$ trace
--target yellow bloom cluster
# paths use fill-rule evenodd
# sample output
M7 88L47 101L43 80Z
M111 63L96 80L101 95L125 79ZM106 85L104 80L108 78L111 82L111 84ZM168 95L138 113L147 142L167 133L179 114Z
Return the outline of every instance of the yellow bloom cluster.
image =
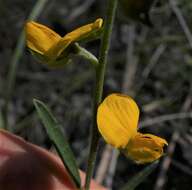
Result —
M111 94L101 103L98 109L97 116L97 120L98 128L105 141L110 144L114 147L120 149L124 154L137 163L142 164L152 162L160 158L163 154L163 147L167 144L166 140L151 134L144 134L137 132L137 128L139 116L139 109L136 103L131 97L119 94Z
M99 18L94 22L90 24L88 24L78 28L62 37L58 34L49 28L41 24L31 21L27 22L25 28L27 45L30 50L40 57L43 58L48 65L54 65L54 62L59 59L66 58L68 54L68 50L69 46L77 42L85 40L98 31L102 28L103 19Z

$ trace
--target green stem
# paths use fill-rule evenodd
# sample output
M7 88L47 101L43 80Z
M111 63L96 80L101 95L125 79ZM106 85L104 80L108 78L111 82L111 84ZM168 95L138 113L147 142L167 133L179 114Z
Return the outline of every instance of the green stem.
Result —
M5 97L4 114L4 124L3 128L6 129L8 128L8 111L9 105L12 95L13 89L15 84L17 67L20 59L24 50L25 44L25 34L24 30L22 30L15 49L11 60L7 78L7 84L6 82L7 89L5 93ZM38 16L39 16L43 9L45 4L48 0L38 0L32 10L28 18L28 20L36 20Z
M4 129L7 129L8 127L8 110L10 101L12 94L13 89L14 87L16 75L16 73L18 62L21 56L24 49L25 38L24 37L24 32L23 30L19 38L17 45L13 54L13 56L10 65L8 73L7 81L6 86L7 84L7 90L5 92L5 103L3 112L4 114Z
M75 47L77 52L78 52L78 56L80 56L84 58L90 62L93 66L98 66L98 60L92 53L88 51L84 48L82 47L77 43L74 44Z
M93 116L93 124L91 134L91 142L87 169L86 173L85 190L89 190L91 178L92 178L96 158L98 143L100 135L99 134L97 127L97 123L96 119L97 115L97 109L102 100L103 88L105 74L105 70L107 62L107 58L110 45L110 41L113 25L115 15L116 11L117 3L118 0L108 0L107 10L102 39L100 51L99 64L96 68L96 78L95 95L94 99Z

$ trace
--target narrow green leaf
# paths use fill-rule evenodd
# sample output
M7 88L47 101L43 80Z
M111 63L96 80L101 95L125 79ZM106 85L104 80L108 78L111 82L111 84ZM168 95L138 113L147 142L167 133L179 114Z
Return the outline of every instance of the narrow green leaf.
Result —
M49 137L55 146L67 170L71 176L75 183L78 188L82 187L81 186L81 182L79 173L78 168L76 163L75 158L68 143L61 130L59 124L56 120L47 106L42 102L38 100L34 99L33 101L38 114L43 123Z
M144 182L145 179L155 170L158 165L159 161L155 161L157 162L154 162L148 166L143 169L142 171L137 174L131 179L130 180L123 188L120 189L122 190L134 190L137 186L143 182Z

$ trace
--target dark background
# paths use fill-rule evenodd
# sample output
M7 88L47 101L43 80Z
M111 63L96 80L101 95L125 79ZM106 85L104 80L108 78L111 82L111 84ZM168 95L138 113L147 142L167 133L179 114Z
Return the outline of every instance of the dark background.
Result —
M118 12L115 22L104 89L104 97L113 92L122 92L135 97L141 111L140 122L145 126L142 131L157 134L167 139L172 148L161 161L158 168L153 173L143 184L139 186L137 190L151 189L160 190L157 186L157 181L163 179L166 185L161 189L172 190L190 190L192 186L192 151L191 147L192 141L191 117L192 85L192 39L189 33L188 39L185 33L186 28L178 18L178 14L183 16L188 30L192 30L192 2L188 0L176 1L178 8L175 15L174 7L170 5L170 1L161 1L151 11L151 17L154 27L149 28L139 23L129 22L125 23ZM78 60L62 69L58 70L52 70L34 60L34 59L26 48L19 62L15 86L9 110L9 124L16 134L22 136L29 141L49 149L51 144L34 111L32 98L37 98L47 103L63 126L67 137L77 158L80 168L85 170L87 157L89 134L88 132L91 126L91 98L93 97L94 73L90 65L85 60ZM106 0L49 0L39 17L38 22L45 24L63 36L63 35L79 26L91 22L105 14ZM13 52L25 22L34 4L34 0L0 0L0 109L4 104L4 93L6 89L6 77ZM118 190L135 174L144 167L135 164L120 155L113 182L113 189ZM100 42L98 40L82 46L84 46L97 56ZM103 152L105 148L105 144L101 139L97 167L103 158ZM165 116L166 121L162 121L160 116ZM170 161L170 165L165 164Z

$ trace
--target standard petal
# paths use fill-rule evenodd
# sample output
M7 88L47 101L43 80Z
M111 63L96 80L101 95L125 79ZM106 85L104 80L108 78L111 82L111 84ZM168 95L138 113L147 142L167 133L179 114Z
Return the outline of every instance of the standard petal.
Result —
M59 42L58 41L62 38L59 35L49 28L41 24L31 21L29 22L27 22L25 27L26 35L27 46L32 50L43 55L43 54L55 44Z
M103 20L101 19L97 19L94 23L88 24L78 28L71 32L67 34L62 38L60 39L58 43L54 43L56 44L50 48L45 54L48 57L52 60L56 60L56 58L57 58L66 50L69 45L90 36L92 33L98 30L102 27Z
M127 146L125 151L124 152L127 156L136 162L136 163L143 164L152 162L160 158L163 154L163 149L165 145L168 145L167 141L164 139L157 136L151 134L147 134L137 133L138 134L134 137L136 138L131 139Z
M88 24L78 28L64 36L63 38L69 38L74 42L76 42L83 39L88 37L88 36L102 28L103 20L100 18L98 19L94 22L90 24Z
M131 138L132 138L136 135L137 131L137 127L139 115L139 110L137 105L133 99L131 97L119 94L112 94L107 97L101 104L98 109L97 116L97 120L98 128L101 134L107 143L108 143L117 148L124 148L127 144Z

